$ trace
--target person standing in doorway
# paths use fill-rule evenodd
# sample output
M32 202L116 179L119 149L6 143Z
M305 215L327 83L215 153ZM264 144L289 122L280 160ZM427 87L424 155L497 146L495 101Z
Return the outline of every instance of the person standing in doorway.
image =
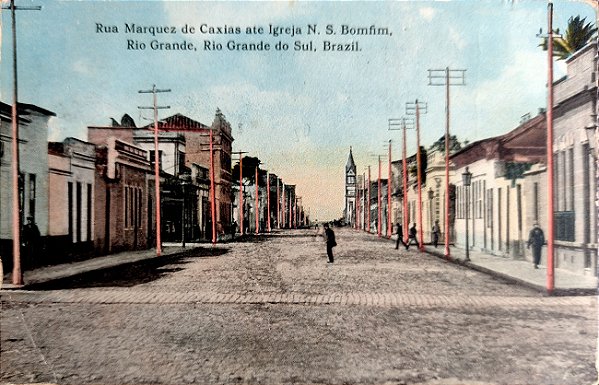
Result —
M331 229L327 223L323 224L324 230L324 235L326 243L327 250L328 262L326 263L334 263L333 248L337 245L336 243L334 231Z
M538 223L534 223L533 228L529 234L529 239L527 243L527 248L532 247L533 260L534 268L537 269L540 262L541 255L541 251L542 247L545 242L544 234L542 230L539 226Z
M27 224L23 226L22 237L22 243L24 251L24 267L31 267L34 263L35 256L41 237L40 232L38 227L35 223L33 217L29 216L27 219Z

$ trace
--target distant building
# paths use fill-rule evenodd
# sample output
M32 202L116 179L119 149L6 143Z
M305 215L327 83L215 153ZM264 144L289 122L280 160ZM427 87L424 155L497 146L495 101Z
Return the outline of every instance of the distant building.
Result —
M48 233L48 123L50 118L57 115L53 112L34 105L20 103L18 107L19 123L19 178L20 222L22 227L26 222L27 217L32 217L39 229L42 238L40 247L43 247ZM14 201L12 190L12 120L11 116L12 106L0 102L0 253L5 272L12 270L12 212ZM45 262L36 257L28 260L24 254L21 262L23 269Z
M356 207L356 166L353 158L351 146L350 149L348 159L345 168L345 200L344 219L346 224L353 227L355 225Z
M223 113L217 109L212 125L209 127L201 123L189 120L188 123L199 129L207 130L213 129L214 169L216 208L216 229L218 237L222 239L228 237L230 233L230 228L233 220L232 201L232 179L231 175L232 169L231 158L233 137L230 123L226 119ZM210 168L209 138L208 131L204 131L201 133L185 132L186 146L187 151L186 160L187 165L194 163Z

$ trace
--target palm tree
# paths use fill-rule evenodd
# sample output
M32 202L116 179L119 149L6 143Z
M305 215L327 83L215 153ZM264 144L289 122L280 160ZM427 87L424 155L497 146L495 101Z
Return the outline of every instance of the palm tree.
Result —
M575 17L569 17L568 24L565 34L561 37L554 38L553 55L557 57L560 60L564 60L571 56L574 53L588 44L594 36L597 31L597 29L592 22L586 23L586 17L581 19L579 15ZM542 43L539 45L543 47L543 50L547 50L548 39L544 38ZM559 30L557 32L559 35Z

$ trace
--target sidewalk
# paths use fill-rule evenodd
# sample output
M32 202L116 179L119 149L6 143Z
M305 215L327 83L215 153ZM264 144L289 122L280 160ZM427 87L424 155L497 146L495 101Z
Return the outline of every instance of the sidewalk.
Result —
M450 247L450 261L512 282L520 284L542 291L546 291L547 279L547 267L539 265L539 269L534 269L532 262L524 260L517 260L505 257L496 256L478 251L469 251L470 262L465 261L465 250L460 248ZM596 276L578 274L562 269L554 269L554 289L553 294L597 294L598 281ZM425 245L425 251L440 258L445 259L444 252L444 246L440 245L436 248L430 245Z
M4 290L27 289L29 286L66 278L93 271L96 271L133 263L145 260L151 260L164 257L170 257L191 251L195 247L188 247L184 248L179 246L177 247L163 247L161 256L156 256L156 250L152 249L135 251L128 251L97 257L83 261L62 264L51 266L37 268L33 270L24 272L23 276L24 286L13 285L10 280L10 272L4 272L4 281L0 289Z

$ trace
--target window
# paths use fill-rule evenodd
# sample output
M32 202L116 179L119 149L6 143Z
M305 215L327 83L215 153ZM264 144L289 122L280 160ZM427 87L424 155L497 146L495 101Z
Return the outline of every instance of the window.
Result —
M76 220L75 233L76 231L75 237L77 243L81 242L81 238L82 212L82 183L77 181L76 186Z
M156 167L155 166L155 152L154 150L150 150L149 153L149 158L151 165L152 168ZM164 151L160 150L158 152L158 163L159 169L162 169L163 167L163 159L162 161L163 156L163 152Z
M29 216L33 218L33 222L35 223L35 219L36 197L36 175L34 174L30 174L29 177Z
M347 182L345 183L350 184L355 184L355 176L347 176Z
M74 215L73 204L73 184L72 182L68 182L68 232L70 241L73 242L74 229L73 222Z
M88 183L87 186L87 208L86 235L86 239L88 242L92 240L92 185Z
M125 186L124 189L124 227L127 228L129 227L129 186Z

